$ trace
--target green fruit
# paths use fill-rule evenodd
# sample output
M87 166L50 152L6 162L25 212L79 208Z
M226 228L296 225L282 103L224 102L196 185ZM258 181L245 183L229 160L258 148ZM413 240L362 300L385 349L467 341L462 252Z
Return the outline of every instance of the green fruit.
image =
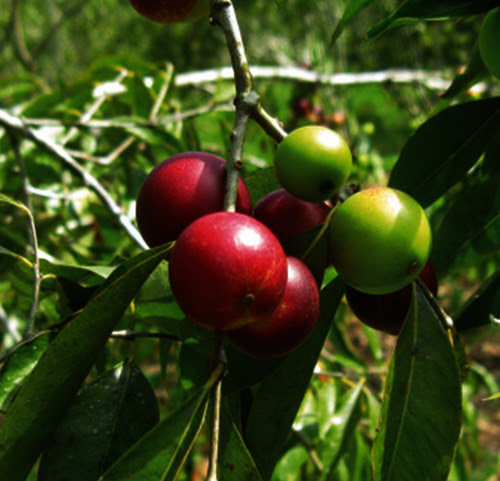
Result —
M314 202L320 202L330 198L340 190L347 180L350 174L352 165L352 157L350 149L345 140L337 133L325 127L319 126L305 126L295 130L285 137L278 146L275 154L274 163L278 179L283 187L291 194L303 200Z
M363 190L351 196L340 206L335 214L330 227L329 237L330 253L333 266L348 285L360 291L372 294L384 294L396 291L407 285L417 277L427 261L431 247L431 229L424 210L412 197L400 191L385 187L376 187Z
M482 24L479 35L479 48L481 57L485 65L491 74L500 79L500 7L499 7L489 11Z

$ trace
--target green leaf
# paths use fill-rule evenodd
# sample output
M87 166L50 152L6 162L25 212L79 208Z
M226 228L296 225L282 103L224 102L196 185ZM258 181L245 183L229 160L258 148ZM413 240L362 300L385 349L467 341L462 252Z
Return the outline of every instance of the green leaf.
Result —
M470 62L469 63L464 71L456 76L446 91L441 97L445 99L451 99L475 85L488 73L480 55L478 45L476 44L471 56Z
M500 126L500 97L462 103L447 108L429 119L417 129L404 146L390 176L389 186L404 191L413 197L424 207L430 205L467 174L484 152L489 140Z
M276 176L276 173L274 167L268 167L259 170L245 178L245 182L249 191L251 199L255 203L264 196L273 191L282 188Z
M153 106L153 101L150 90L146 86L143 79L137 75L129 75L125 80L124 84L127 86L127 97L129 97L129 103L132 108L133 114L140 118L148 119L151 113Z
M57 276L77 283L84 287L93 287L99 284L113 272L113 267L95 265L97 266L67 264L55 261L52 262L45 259L40 259L40 267L45 275L52 274Z
M321 458L324 469L320 477L320 481L326 481L332 478L332 474L345 451L346 444L355 431L355 427L357 420L357 410L365 380L362 379L350 392L346 401L339 411L335 413L334 417L335 421L327 433L321 444Z
M500 221L500 203L495 203L495 197L500 194L498 179L489 177L484 180L470 182L453 198L449 200L447 209L439 223L434 229L432 258L433 264L439 276L444 276L464 249L473 247L473 243L485 232Z
M280 363L280 359L275 359L255 358L244 353L235 347L230 343L226 343L225 350L229 368L227 374L224 379L223 389L225 393L238 391L244 388L253 386L262 380L271 373L274 368Z
M138 124L134 126L126 126L125 130L150 145L159 145L168 149L169 151L178 153L184 151L181 141L163 128L155 126L147 126Z
M211 359L213 352L213 334L208 330L208 337L201 339L188 339L182 343L179 360L179 365L182 385L185 390L195 389L199 389L205 382L210 373L211 363L206 361Z
M453 317L454 324L457 330L462 330L484 326L491 324L492 317L500 318L500 270L498 270L484 281L478 289L471 295L467 301Z
M200 431L205 415L208 402L207 389L203 388L176 411L162 421L132 447L101 477L99 481L150 481L170 481L176 479Z
M368 33L368 37L371 38L378 36L387 30L401 25L411 19L425 20L467 16L483 13L499 5L500 5L500 0L407 0L394 12L387 18L381 21L371 28Z
M9 256L16 260L21 262L28 267L32 269L33 265L29 260L22 256L8 249L1 246L0 247L0 255L4 255Z
M0 471L11 481L23 480L38 457L56 427L59 420L78 390L117 323L143 283L154 269L164 258L168 249L164 246L153 250L145 251L119 266L105 282L103 287L76 318L61 331L45 352L21 388L4 418L0 438Z
M114 462L159 421L159 413L155 394L148 381L137 366L126 361L82 388L67 411L61 423L55 432L48 447L42 454L37 481L55 481L69 479L73 481L90 481L98 479L99 475Z
M372 452L375 481L413 481L417 480L440 481L447 479L452 462L461 427L461 389L459 372L450 340L423 293L414 286L412 305L395 347L386 384L382 406L380 430L375 440Z
M342 33L347 25L364 9L370 5L375 0L349 0L345 8L341 18L338 23L332 35L330 44L332 45Z
M0 412L5 412L11 401L25 379L29 375L48 346L55 336L55 333L49 332L43 332L30 339L22 342L9 354L0 371Z
M310 337L297 349L284 359L260 384L251 407L245 429L245 441L264 479L269 479L273 469L282 452L283 446L291 430L292 425L307 389L317 361L330 327L334 315L342 297L344 286L340 279L336 278L322 289L320 299L321 311L318 323Z
M219 481L262 481L262 478L242 438L241 434L238 430L231 416L230 411L226 403L223 403L220 430L220 451L218 467Z
M1 193L0 194L0 203L5 203L9 205L11 205L24 211L25 213L30 214L30 212L28 208L22 203L16 200L12 199L12 198Z

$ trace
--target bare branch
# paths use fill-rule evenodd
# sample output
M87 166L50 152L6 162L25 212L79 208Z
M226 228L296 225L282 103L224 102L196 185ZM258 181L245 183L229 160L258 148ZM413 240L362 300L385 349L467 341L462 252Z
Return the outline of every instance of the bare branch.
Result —
M390 69L370 72L325 74L304 68L292 66L253 66L249 67L253 79L277 79L316 84L336 86L348 86L368 84L391 83L399 84L418 83L432 90L446 90L451 82L451 78L447 78L441 71L433 71L409 69ZM211 83L223 80L233 80L234 76L231 66L222 68L191 72L178 74L175 79L175 86L181 87Z
M4 110L0 108L0 125L8 129L10 129L18 135L30 140L53 157L62 162L73 172L80 177L84 184L93 191L110 211L132 239L142 248L148 248L146 244L135 227L123 212L121 207L117 204L107 191L99 182L96 178L75 160L64 147L46 138L37 131L29 127L20 119L11 115Z

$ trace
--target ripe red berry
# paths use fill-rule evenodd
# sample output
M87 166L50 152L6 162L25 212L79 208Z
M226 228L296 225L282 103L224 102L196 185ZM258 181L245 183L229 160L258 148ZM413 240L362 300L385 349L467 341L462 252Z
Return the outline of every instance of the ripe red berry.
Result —
M129 0L132 6L139 14L152 21L159 23L170 23L183 22L197 19L204 15L208 15L210 8L210 0Z
M268 194L259 200L255 206L254 211L254 217L270 228L273 233L282 241L296 235L312 229L325 221L328 215L330 209L324 202L311 202L305 201L294 196L284 189L278 189Z
M176 155L167 159L155 167L147 177L138 195L136 209L136 216L139 229L148 246L153 247L175 240L186 227L198 218L211 213L223 210L224 204L226 173L224 159L212 154L201 152L189 152ZM251 199L244 181L239 179L236 211L248 214L251 210Z
M319 314L319 291L314 278L306 266L296 258L288 257L288 278L283 296L277 308L267 317L227 333L228 339L237 347L251 356L267 358L284 356L295 349L309 336L316 324Z
M410 307L412 290L411 289L411 284L399 290L388 294L368 294L347 286L345 292L347 301L354 315L363 323L375 329L391 334L396 335L399 333ZM434 296L437 295L438 287L438 283L436 274L431 262L427 261L419 276Z
M280 301L284 291L287 279L287 263L285 254L278 240L268 228L253 218L239 213L219 212L199 218L183 231L172 250L169 262L169 275L172 291L180 307L189 319L207 328L223 330L239 327L268 315L274 310Z

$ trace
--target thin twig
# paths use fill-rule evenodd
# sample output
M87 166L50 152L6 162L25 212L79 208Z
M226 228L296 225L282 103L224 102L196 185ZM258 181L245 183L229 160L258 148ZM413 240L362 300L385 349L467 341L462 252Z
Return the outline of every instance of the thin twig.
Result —
M123 212L121 207L117 204L108 192L94 176L92 175L71 156L65 148L53 141L45 137L37 131L30 128L20 119L11 115L4 110L0 108L0 125L8 129L10 128L16 134L32 141L40 148L48 153L53 157L62 162L73 172L78 175L86 186L96 193L96 194L125 230L130 237L142 248L147 249L147 245L144 241L136 228Z
M210 444L209 465L207 477L207 481L218 481L218 462L220 442L220 422L222 398L222 378L226 371L226 364L227 362L224 347L224 338L222 332L217 332L214 341L215 361L215 367L213 372L219 372L220 373L211 388L211 394L212 416L210 434Z
M101 95L97 97L87 110L82 114L80 118L80 122L84 124L89 121L93 116L99 109L108 97L106 93L102 93ZM66 134L61 141L61 145L64 145L69 142L78 134L78 130L76 127L72 127ZM127 70L122 69L114 81L120 85L122 81L128 74Z
M29 182L26 168L23 157L21 153L18 139L11 129L7 129L11 145L22 174L24 197L25 195L25 208L24 210L28 217L29 223L29 230L30 244L34 254L33 271L33 288L32 301L26 330L24 338L28 338L32 336L34 328L35 317L37 308L41 282L39 261L38 244L36 229L34 218L32 211L31 200L29 190Z
M176 342L180 342L183 340L177 336L165 333L157 332L143 332L128 330L123 330L121 331L112 331L111 337L113 338L132 341L138 338L167 339Z

